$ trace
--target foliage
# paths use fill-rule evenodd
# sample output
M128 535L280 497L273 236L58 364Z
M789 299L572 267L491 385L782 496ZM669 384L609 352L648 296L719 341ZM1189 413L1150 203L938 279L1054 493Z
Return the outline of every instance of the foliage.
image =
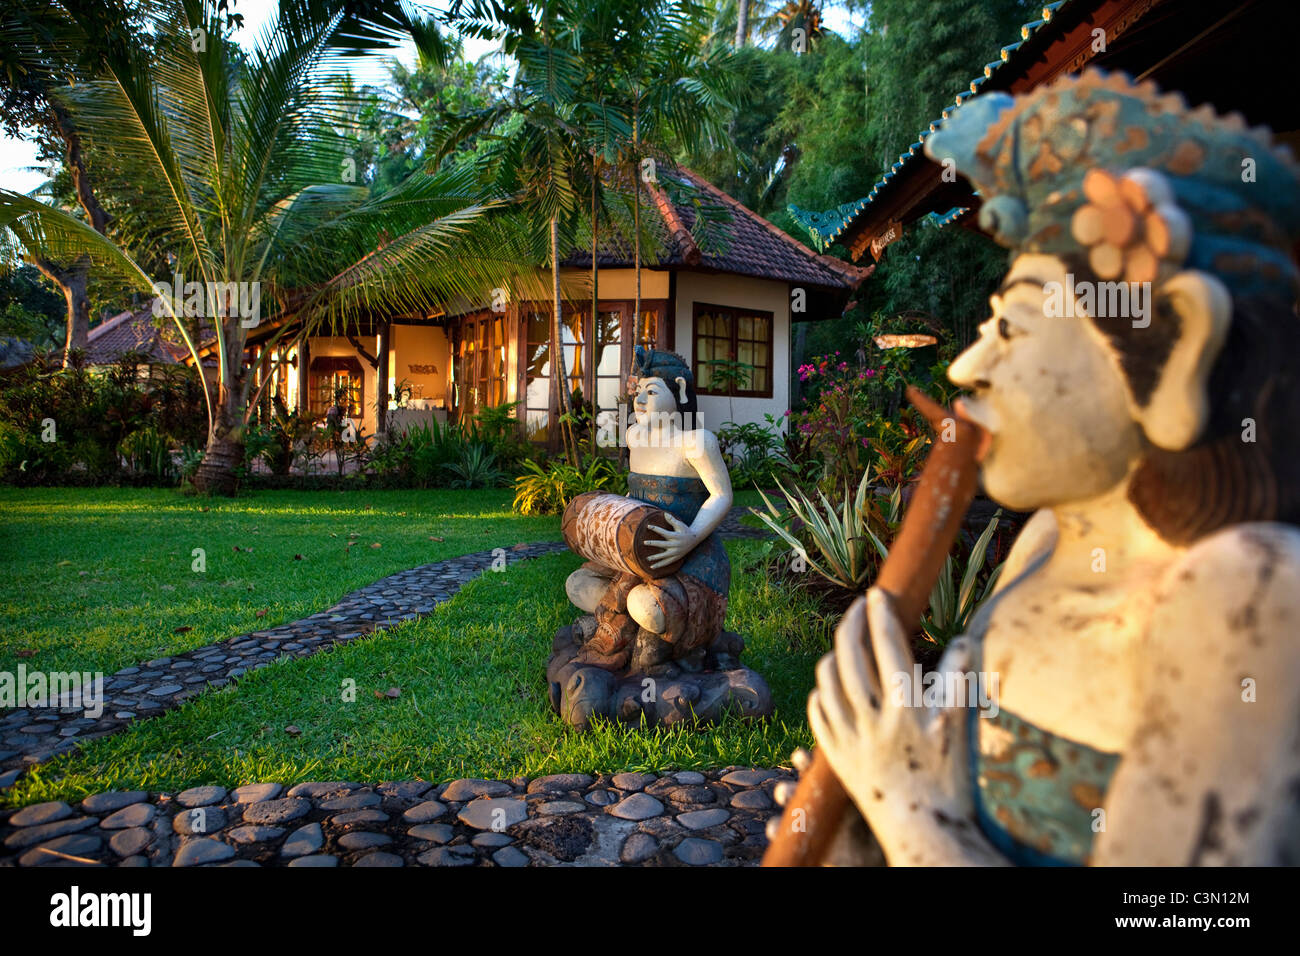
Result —
M505 479L505 474L496 467L495 455L486 445L479 442L474 442L466 446L459 461L443 464L443 470L454 476L448 486L455 489L492 488L501 485Z
M251 466L252 462L261 458L275 475L288 475L297 456L299 445L311 437L314 425L297 409L289 410L277 395L272 400L268 419L254 424L245 431L245 466Z
M0 382L0 480L23 484L73 482L90 484L128 480L168 483L177 478L170 455L172 449L202 440L201 384L191 369L148 367L139 355L125 355L117 365L106 368L87 368L80 353L72 353L72 364L65 369L51 353L41 353L32 362L9 372Z
M1005 565L1001 563L985 574L984 570L992 537L997 528L1001 514L999 509L993 516L964 559L964 568L961 561L950 554L930 594L928 608L921 623L922 629L927 638L943 647L952 639L966 632L974 614L993 591Z
M609 458L594 457L583 470L564 462L554 462L544 465L531 460L524 463L524 473L515 479L516 492L512 508L517 513L523 515L560 514L572 499L585 492L600 490L615 494L626 494L626 477Z
M160 0L143 7L153 45L112 44L103 53L100 78L61 90L59 100L100 155L114 158L101 166L107 190L143 189L156 200L154 213L114 240L55 206L9 190L0 190L0 234L8 259L22 253L60 259L88 257L95 269L148 296L155 290L159 249L175 256L174 271L201 283L240 283L240 290L257 289L268 320L291 314L263 346L274 349L284 337L328 325L342 328L364 311L404 312L432 308L507 282L527 260L512 229L490 220L468 229L492 206L471 179L453 172L412 174L388 190L374 191L348 171L356 139L356 92L340 71L342 55L386 49L408 33L428 41L433 33L400 4L358 5L342 0L280 0L277 20L248 51L239 45L213 3ZM227 303L208 302L197 316L159 297L196 360L207 317L219 378L208 403L208 455L195 480L208 490L233 493L255 377L239 372L250 325ZM375 13L383 22L360 21L362 8Z
M820 510L801 489L789 490L777 483L789 511L784 514L763 494L768 513L750 510L793 549L806 564L823 577L843 588L855 591L862 589L874 576L888 550L883 541L889 540L900 521L901 488L895 487L886 500L869 485L870 473L865 472L858 484L856 493L851 499L846 486L842 505L836 507L819 491ZM786 527L793 520L799 527Z

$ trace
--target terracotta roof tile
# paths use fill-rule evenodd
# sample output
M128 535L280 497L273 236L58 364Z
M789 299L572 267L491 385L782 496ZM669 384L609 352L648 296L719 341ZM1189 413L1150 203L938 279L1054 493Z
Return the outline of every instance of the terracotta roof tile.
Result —
M173 343L162 328L155 326L151 308L145 308L133 312L129 311L118 314L94 327L89 332L86 352L88 365L113 365L123 355L130 352L142 352L155 364L177 364L186 355L184 347Z

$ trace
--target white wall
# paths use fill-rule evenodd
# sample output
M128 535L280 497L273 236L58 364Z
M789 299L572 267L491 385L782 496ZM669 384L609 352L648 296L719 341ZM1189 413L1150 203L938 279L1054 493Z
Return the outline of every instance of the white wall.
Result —
M788 285L784 282L730 275L684 272L677 273L675 349L695 368L693 316L695 302L762 310L773 314L773 394L771 398L730 398L714 396L700 396L699 403L703 426L713 430L728 421L764 423L764 413L781 417L789 407L790 352L790 302Z

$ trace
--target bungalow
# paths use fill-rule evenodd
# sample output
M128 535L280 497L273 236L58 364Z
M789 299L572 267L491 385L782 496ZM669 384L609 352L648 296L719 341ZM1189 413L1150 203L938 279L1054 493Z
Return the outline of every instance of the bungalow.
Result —
M671 177L671 190L662 182L650 184L643 208L662 240L663 253L641 269L641 343L680 352L692 365L697 379L701 419L706 426L763 421L765 413L780 416L790 405L792 323L840 316L853 290L872 270L817 254L688 169L661 170L660 177ZM488 407L514 401L522 435L535 442L553 440L558 401L551 373L552 302L507 294L446 313L366 318L348 335L311 335L300 347L282 345L266 350L274 329L269 323L249 334L249 362L260 383L270 376L265 392L317 418L340 397L366 436L422 420L463 420ZM630 254L611 245L598 253L598 308L591 310L591 251L575 251L561 261L564 367L572 386L593 403L599 420L617 414L617 403L632 361L637 274ZM709 242L692 238L696 216L704 216ZM731 375L721 375L715 362L732 362ZM540 271L537 287L546 288L550 275Z

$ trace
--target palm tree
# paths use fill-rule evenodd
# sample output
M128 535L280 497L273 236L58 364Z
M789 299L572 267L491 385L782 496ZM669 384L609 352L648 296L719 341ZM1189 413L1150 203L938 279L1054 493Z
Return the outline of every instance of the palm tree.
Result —
M257 295L278 324L265 349L275 349L291 332L299 342L326 323L338 328L364 315L423 311L457 298L473 299L519 270L520 247L506 220L492 221L482 215L494 205L464 173L417 174L380 194L344 174L356 151L346 129L350 105L337 70L340 45L355 53L382 45L375 30L357 30L346 0L280 0L278 19L246 54L228 37L213 0L159 0L150 6L155 47L147 59L130 46L109 51L103 79L64 92L67 108L121 177L145 184L160 197L159 214L139 243L170 251L176 271L201 283L207 295L203 314L194 315L160 296L157 307L176 324L197 368L203 369L201 350L212 348L218 365L207 384L208 440L195 483L201 490L233 494L255 384L244 359L249 317L233 307L235 289ZM121 278L137 291L153 294L159 283L140 264L135 245L119 246L71 215L21 194L0 190L0 220L12 247L57 259L88 255L94 267ZM389 26L423 28L384 3Z
M602 103L607 113L628 117L629 136L599 144L605 152L615 147L619 169L632 186L633 254L636 276L634 341L642 340L641 280L642 252L641 196L643 180L652 181L642 165L645 159L671 164L671 155L688 153L708 145L717 150L731 151L726 135L726 121L744 95L744 75L732 50L710 42L710 10L696 0L593 0L575 20L571 35L575 47L609 62L599 76L599 88L585 92L585 97Z

